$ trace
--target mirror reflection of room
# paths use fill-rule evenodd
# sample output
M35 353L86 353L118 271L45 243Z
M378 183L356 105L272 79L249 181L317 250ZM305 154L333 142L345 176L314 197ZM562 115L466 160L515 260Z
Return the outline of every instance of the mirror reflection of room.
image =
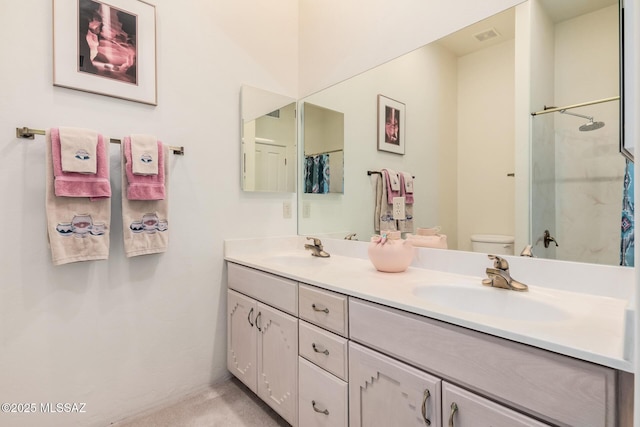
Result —
M242 187L244 191L273 192L295 192L295 162L296 130L296 103L292 98L249 86L244 85L241 90L242 130Z
M375 235L371 178L366 171L387 168L412 172L416 177L414 215L415 227L438 227L447 235L450 249L470 251L484 242L508 245L515 256L530 243L536 257L615 265L619 263L620 230L625 162L618 150L619 129L618 101L579 110L607 123L604 128L580 133L576 122L576 141L555 143L556 149L544 164L554 166L555 178L546 185L565 190L574 186L573 197L585 202L579 205L559 198L552 210L538 201L552 202L553 197L539 198L539 161L532 158L538 151L541 140L529 114L550 105L565 105L619 96L619 47L618 2L573 0L568 8L564 2L542 0L531 3L531 9L517 6L303 99L344 113L349 119L345 128L348 156L345 166L345 198L312 200L312 209L305 210L305 200L300 201L299 234L354 232L363 240ZM406 104L405 156L375 150L375 98L380 92ZM607 218L598 215L606 207L588 205L606 199L589 196L591 189L605 185L611 190L606 200ZM547 228L561 246L544 246L543 233ZM557 132L562 122L579 119L563 115L555 118ZM540 211L555 212L554 217L537 217ZM580 206L579 212L569 213L566 206ZM578 224L591 225L580 231L570 229ZM529 22L529 26L517 27L516 22ZM595 246L609 241L606 250ZM586 176L571 175L579 170ZM579 222L571 219L580 214Z
M303 192L317 194L344 193L344 114L340 112L305 102L303 106L303 134L304 148L303 171Z

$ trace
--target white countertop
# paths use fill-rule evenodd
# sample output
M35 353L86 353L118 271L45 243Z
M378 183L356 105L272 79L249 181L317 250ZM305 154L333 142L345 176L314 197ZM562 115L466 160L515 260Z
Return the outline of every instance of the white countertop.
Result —
M634 371L631 355L634 312L632 306L633 272L622 268L557 262L509 257L511 276L529 286L528 292L518 292L482 286L484 268L491 266L485 255L465 252L418 249L413 266L403 273L379 273L365 256L368 243L324 240L325 250L332 254L330 258L316 258L304 249L304 237L233 240L225 240L225 256L226 260L334 291L522 343L629 372ZM536 271L548 272L554 270L554 276L565 276L557 286L536 284ZM567 280L563 269L574 279L577 271L587 270L580 280ZM600 276L611 279L604 283L587 283L589 277L601 282ZM429 266L426 257L440 266ZM454 272L458 263L463 274ZM471 267L478 275L467 274Z

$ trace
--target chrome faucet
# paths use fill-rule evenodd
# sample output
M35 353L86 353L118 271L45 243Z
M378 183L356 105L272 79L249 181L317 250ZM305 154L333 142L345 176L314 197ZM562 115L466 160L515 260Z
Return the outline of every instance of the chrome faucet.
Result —
M307 240L313 240L313 244L305 244L305 249L307 250L311 250L312 252L312 256L327 258L330 257L330 254L324 251L322 243L320 239L313 237L307 237Z
M487 268L486 271L488 278L482 280L482 285L518 291L528 291L528 286L513 279L510 275L508 262L504 259L495 255L488 255L489 259L493 260L494 264L493 268Z

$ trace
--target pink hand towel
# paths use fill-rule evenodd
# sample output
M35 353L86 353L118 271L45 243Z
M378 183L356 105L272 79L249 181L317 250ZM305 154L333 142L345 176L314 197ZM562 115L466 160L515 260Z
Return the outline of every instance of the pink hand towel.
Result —
M128 200L165 200L165 179L164 156L163 144L159 141L157 142L158 150L158 171L157 175L134 175L132 168L132 162L131 141L131 137L125 137L123 141L123 147L125 162L124 168L126 176L127 184L126 192Z
M96 149L97 154L96 158L97 166L97 171L95 175L75 172L66 172L62 171L60 133L58 128L51 128L50 133L55 195L59 197L89 197L93 199L107 198L111 197L111 190L109 178L109 161L107 149L103 136L98 133L98 141Z
M382 185L386 185L387 191L388 204L393 205L393 198L402 196L401 191L400 181L397 175L399 175L394 171L386 168L381 170L386 173L383 174L386 182ZM398 181L397 185L391 183L396 180Z

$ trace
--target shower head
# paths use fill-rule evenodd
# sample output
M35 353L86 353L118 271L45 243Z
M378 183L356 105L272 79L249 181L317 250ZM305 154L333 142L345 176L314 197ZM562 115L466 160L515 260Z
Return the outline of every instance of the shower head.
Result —
M591 119L590 122L580 126L579 129L581 131L589 131L596 130L601 128L606 124L603 122L599 121L595 122Z
M579 127L579 131L590 131L599 129L604 127L605 123L600 121L594 122L593 117L570 112L568 112L565 110L558 110L562 114L566 114L575 116L587 119L589 122Z

